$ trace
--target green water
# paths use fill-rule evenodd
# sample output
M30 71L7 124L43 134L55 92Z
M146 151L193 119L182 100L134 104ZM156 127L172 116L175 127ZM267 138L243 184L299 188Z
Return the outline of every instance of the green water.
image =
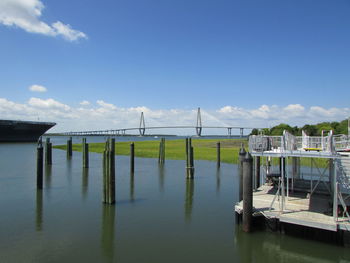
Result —
M116 158L116 206L102 205L102 185L101 154L90 154L90 169L83 171L82 166L81 153L74 152L72 160L67 160L65 152L60 150L53 150L53 166L45 169L44 190L36 191L35 144L0 144L0 262L138 262L256 262L350 262L350 249L324 243L267 232L243 233L235 223L234 205L237 200L237 166L224 164L217 171L215 162L195 161L195 180L185 181L185 161L167 161L163 168L158 166L156 159L135 159L135 174L133 178L129 175L129 158L124 156Z

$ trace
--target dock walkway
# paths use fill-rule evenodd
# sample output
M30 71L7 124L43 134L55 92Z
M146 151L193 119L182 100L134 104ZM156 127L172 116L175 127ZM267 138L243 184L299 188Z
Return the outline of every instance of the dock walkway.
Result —
M329 201L329 197L315 194L311 195L304 193L292 193L287 197L285 199L285 207L282 212L282 208L281 199L276 198L274 202L273 201L277 189L272 186L264 184L253 193L253 216L264 216L268 218L273 218L277 219L281 222L298 225L332 231L343 230L350 231L350 222L345 218L338 217L338 221L335 221L332 212L332 205ZM235 211L239 214L241 214L243 210L243 200L235 205Z

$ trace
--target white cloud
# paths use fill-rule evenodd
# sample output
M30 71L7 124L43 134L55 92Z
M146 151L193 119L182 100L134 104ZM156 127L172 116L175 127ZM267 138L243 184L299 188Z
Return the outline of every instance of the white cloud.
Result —
M79 103L79 104L83 106L87 106L90 105L90 102L86 100L83 100L83 101Z
M50 98L45 100L44 99L36 98L30 98L30 99L28 102L29 105L33 107L45 109L58 109L66 111L70 110L70 107L67 105L61 103Z
M103 100L97 100L97 102L96 103L104 109L111 110L115 110L116 108L116 106L112 104L104 102Z
M7 26L12 26L20 28L30 33L34 33L41 34L49 36L61 36L65 39L69 41L75 41L81 38L87 38L86 34L77 30L72 29L70 25L66 25L59 21L54 22L50 25L45 22L40 20L41 15L44 8L44 4L39 0L0 0L0 23Z
M52 26L55 30L57 34L58 35L62 35L65 39L69 41L73 41L77 40L81 38L87 38L86 34L82 32L72 29L70 25L68 24L66 25L62 23L59 21L56 22L52 24Z
M33 84L35 85L31 85L29 88L30 91L35 92L46 92L47 90L44 86Z
M5 119L39 120L56 122L58 124L50 131L68 131L134 128L139 127L140 115L144 111L145 117L146 127L157 126L195 126L197 110L171 109L167 110L163 109L152 109L145 106L124 108L118 107L111 103L108 103L102 100L98 100L95 105L82 101L83 106L73 107L53 99L42 99L32 97L25 103L19 103L11 101L5 98L0 98L0 115ZM226 106L219 109L210 111L202 108L202 122L203 126L211 126L262 127L268 127L276 125L280 123L287 123L293 126L297 125L302 126L307 123L312 124L324 121L339 121L350 117L350 108L326 108L319 106L306 107L299 104L292 104L287 106L267 105L263 105L257 108L253 109L242 108L233 106ZM194 134L194 129L178 130L152 130L152 133L185 134ZM203 134L226 134L227 130L223 129L207 129L203 128ZM238 134L239 130L233 131Z

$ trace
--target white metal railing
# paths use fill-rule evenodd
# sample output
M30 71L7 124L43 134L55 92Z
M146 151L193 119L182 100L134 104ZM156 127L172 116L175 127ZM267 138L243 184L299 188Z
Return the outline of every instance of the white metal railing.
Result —
M255 135L249 136L249 150L254 152L273 151L281 152L282 151L304 150L308 151L312 150L317 151L333 152L346 149L350 149L350 139L348 135L334 136L331 131L327 136L307 136L304 132L302 136L295 136L291 134L284 130L283 136L275 136Z
M261 152L265 151L278 150L276 149L282 150L283 148L283 136L275 136L255 135L251 135L253 136L249 136L249 150L254 152Z
M350 139L349 135L335 135L334 138L334 146L337 151L349 150L350 148Z

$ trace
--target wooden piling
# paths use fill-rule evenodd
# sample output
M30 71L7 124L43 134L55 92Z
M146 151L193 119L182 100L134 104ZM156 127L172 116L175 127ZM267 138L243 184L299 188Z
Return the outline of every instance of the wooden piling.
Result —
M72 137L70 137L67 141L67 158L71 158L72 156Z
M243 163L246 153L246 152L242 143L239 153L239 161L238 165L239 171L239 200L240 202L243 198Z
M40 139L38 143L37 150L37 189L43 189L43 148L41 138Z
M89 166L89 146L87 142L86 144L86 138L83 138L82 141L82 148L83 154L82 152L83 160L83 168L88 168Z
M48 165L52 165L52 143L50 142L50 138L46 138L45 145L45 164Z
M221 146L220 148L220 142L217 142L216 149L217 147L217 168L221 167L220 166L221 158L221 152L220 154L221 148L220 150Z
M255 177L255 189L258 189L260 186L260 156L256 156L255 159L254 165Z
M165 150L166 152L165 147L165 138L162 138L163 142L162 147L162 164L166 163L165 162Z
M131 143L130 146L130 173L133 174L134 174L135 159L134 156L134 143Z
M193 179L194 175L194 152L193 150L191 138L186 138L186 178L189 179Z
M165 138L161 138L161 140L159 146L159 150L158 163L160 164L164 164L165 160Z
M103 203L112 204L116 203L115 202L115 139L111 138L113 139L109 139L106 143L105 150L103 154Z
M253 159L249 152L247 152L244 159L243 164L243 214L242 223L243 231L246 232L250 232L251 230L252 219L253 205L252 177L253 171L253 167L252 162L253 164Z

